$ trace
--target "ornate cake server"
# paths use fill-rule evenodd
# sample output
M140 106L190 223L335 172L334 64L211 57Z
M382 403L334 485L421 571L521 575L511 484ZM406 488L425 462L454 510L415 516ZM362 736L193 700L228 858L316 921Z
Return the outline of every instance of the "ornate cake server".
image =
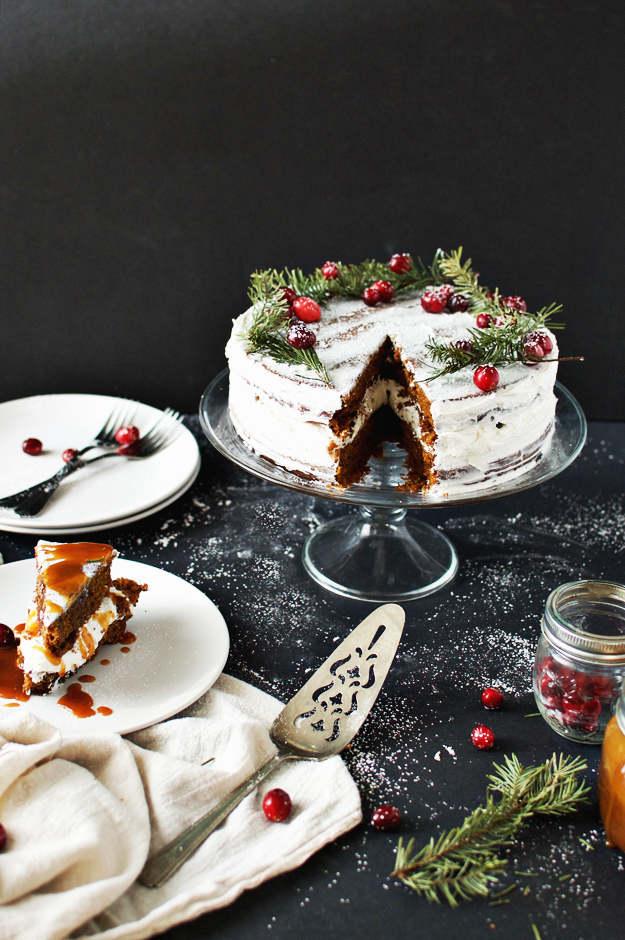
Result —
M277 716L269 732L271 739L277 750L269 760L204 816L148 860L138 879L146 887L158 887L168 880L207 837L245 797L285 760L324 760L341 752L357 733L377 698L396 652L404 625L405 615L401 606L388 604L375 610L350 633Z

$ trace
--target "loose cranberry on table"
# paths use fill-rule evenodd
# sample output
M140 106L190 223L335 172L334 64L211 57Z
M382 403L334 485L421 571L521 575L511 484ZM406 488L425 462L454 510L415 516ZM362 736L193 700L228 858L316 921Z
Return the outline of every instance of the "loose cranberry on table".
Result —
M22 444L22 448L25 453L31 456L39 455L42 451L43 447L42 443L39 439L33 438L29 438L24 440Z
M394 273L399 274L406 273L412 268L412 261L409 254L404 253L393 255L389 261L389 269Z
M482 725L477 725L471 733L471 741L478 749L491 749L495 742L495 736L493 732L489 727Z
M265 795L262 805L263 810L266 816L270 821L277 822L283 821L290 815L292 804L290 796L282 788L276 788L271 790Z
M527 312L527 306L525 301L522 297L515 295L505 296L500 298L503 305L521 312Z
M453 294L448 302L448 306L451 312L466 312L469 308L469 299L460 294Z
M481 366L476 369L473 377L474 383L481 391L492 391L498 386L499 380L499 374L496 368L492 366Z
M504 704L504 697L502 692L496 688L488 687L482 692L481 699L482 704L487 708L492 709L498 709Z
M441 313L445 308L447 304L447 297L445 293L441 293L437 290L425 291L421 298L421 305L426 312L433 313Z
M7 838L5 827L0 823L0 852L4 849L6 844Z
M394 287L389 281L383 280L374 282L372 288L378 292L381 302L386 303L392 301L394 294Z
M17 645L17 641L11 628L5 624L0 624L0 648L9 648Z
M304 349L312 347L316 344L316 337L314 333L304 325L302 321L297 320L293 320L288 328L286 336L287 341L294 349Z
M321 309L317 303L312 298L304 297L297 297L293 302L293 311L299 320L306 322L317 322L321 317Z
M68 463L73 460L78 456L78 451L73 448L67 448L62 454L62 458L65 463Z
M365 289L363 293L362 298L365 304L369 306L375 306L381 302L379 291L373 286Z
M115 434L115 438L119 444L127 445L136 443L140 437L140 430L135 426L121 426Z
M392 830L397 828L401 822L401 815L399 810L390 804L386 804L379 807L372 813L371 820L371 825L375 828L381 830Z
M328 280L334 279L338 278L340 272L338 267L335 263L328 261L322 266L321 271L324 277Z
M480 313L476 319L476 323L477 327L481 329L485 329L491 326L493 319L490 314L484 313Z

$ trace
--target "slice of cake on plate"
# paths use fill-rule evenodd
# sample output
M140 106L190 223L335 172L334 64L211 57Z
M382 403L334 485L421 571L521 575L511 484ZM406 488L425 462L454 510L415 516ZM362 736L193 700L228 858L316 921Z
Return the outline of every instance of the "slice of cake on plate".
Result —
M62 543L39 541L35 549L37 575L33 599L24 626L15 633L19 639L18 662L24 673L24 691L33 694L46 694L92 659L104 643L120 642L140 593L148 587L126 578L111 580L111 564L118 553L109 545L88 542Z

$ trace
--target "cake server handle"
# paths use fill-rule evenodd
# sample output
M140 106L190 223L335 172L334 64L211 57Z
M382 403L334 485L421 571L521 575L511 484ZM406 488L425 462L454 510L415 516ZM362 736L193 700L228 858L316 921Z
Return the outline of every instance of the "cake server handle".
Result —
M262 766L245 780L203 817L148 859L138 878L139 882L147 887L156 888L165 883L241 801L286 759L293 759L294 755L278 751Z

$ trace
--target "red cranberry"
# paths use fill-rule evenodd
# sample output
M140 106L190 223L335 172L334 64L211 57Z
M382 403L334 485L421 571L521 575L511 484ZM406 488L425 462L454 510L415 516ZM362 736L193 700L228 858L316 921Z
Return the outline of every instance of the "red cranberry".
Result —
M282 291L284 299L288 304L291 308L298 296L292 288L288 287L283 287Z
M502 692L498 689L492 687L488 687L482 692L481 699L482 703L486 708L493 709L500 709L504 702L504 697Z
M315 322L319 320L321 316L321 309L316 301L307 297L297 297L293 302L293 311L300 320L306 322Z
M73 448L67 448L62 454L62 458L65 463L68 463L73 460L78 456L78 451Z
M394 287L389 281L383 280L375 282L372 286L373 289L377 290L381 302L386 303L392 301L394 294Z
M316 335L302 323L302 321L296 319L291 322L286 335L287 342L295 349L308 349L316 344Z
M491 326L493 319L490 314L486 313L482 313L477 315L476 322L477 327L481 329L485 329Z
M115 434L115 437L118 443L124 445L136 443L140 437L140 430L135 426L121 426Z
M591 694L600 698L611 700L614 695L615 690L614 683L614 679L610 676L595 676L590 678L589 687Z
M532 342L530 343L525 343L524 348L524 354L533 364L537 364L538 361L543 358L545 354L542 346L536 342Z
M371 819L371 825L375 828L381 830L392 830L397 828L401 822L401 815L398 809L390 804L379 806L372 814Z
M117 454L128 457L135 457L140 454L142 449L142 445L140 441L135 442L130 444L126 444L119 447L116 452Z
M475 384L481 391L492 391L498 386L499 380L499 374L496 368L487 365L479 367L475 370L473 378Z
M553 343L550 337L545 333L536 330L527 333L524 337L524 343L529 344L537 344L541 346L544 355L549 354L553 349Z
M421 305L426 312L433 313L440 313L444 310L447 303L447 297L439 292L438 290L430 290L423 293L421 300Z
M17 645L17 641L11 628L5 624L0 624L0 648L9 648Z
M381 300L379 292L375 286L370 287L365 289L363 293L362 298L366 305L371 306L375 306L382 301Z
M448 306L451 312L466 312L469 308L469 299L460 294L455 294L448 300Z
M339 277L339 269L337 265L332 262L328 261L322 266L321 271L324 277L328 280L335 279Z
M6 844L7 838L5 827L0 823L0 852L4 849Z
M286 819L291 812L292 804L290 796L283 790L279 788L271 789L265 796L262 805L263 810L267 818L271 821L276 822L280 822Z
M449 306L451 299L455 294L455 290L454 285L444 284L437 287L436 290L437 294L438 294L445 299L445 307Z
M505 296L500 298L502 304L510 308L523 312L527 312L527 306L525 301L522 297L515 295Z
M407 273L412 268L412 261L409 254L404 253L400 254L394 254L389 261L389 269L393 272L397 274Z
M457 340L454 345L459 349L466 352L473 352L473 347L472 343L468 340Z
M474 745L480 749L488 749L492 748L495 742L495 737L493 732L489 727L482 725L477 725L471 733L471 740Z
M22 448L25 453L32 456L35 456L40 454L43 448L42 442L38 439L34 438L29 438L24 440L22 444Z
M490 301L494 300L495 295L493 291L487 290L485 294L485 298Z

